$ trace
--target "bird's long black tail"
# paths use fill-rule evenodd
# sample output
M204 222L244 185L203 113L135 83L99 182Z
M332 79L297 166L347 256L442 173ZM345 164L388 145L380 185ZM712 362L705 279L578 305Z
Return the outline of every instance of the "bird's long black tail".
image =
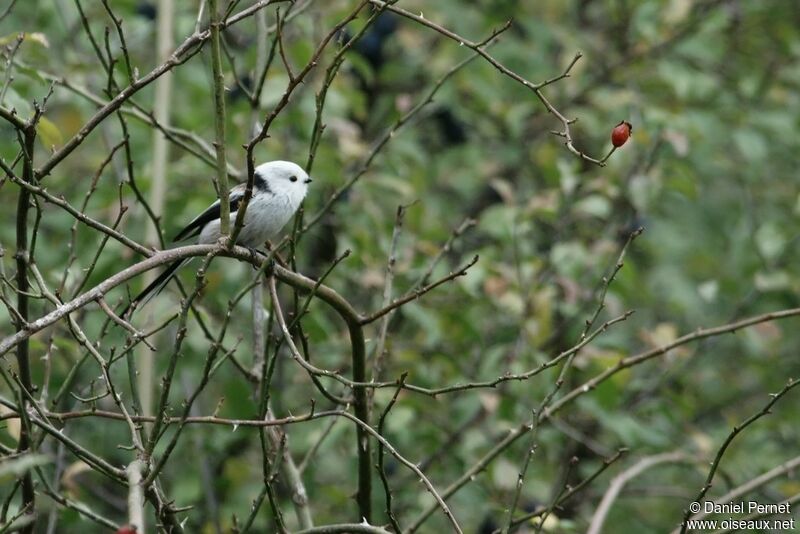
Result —
M186 259L178 260L169 265L160 275L137 295L123 311L119 316L125 317L130 313L140 306L147 303L152 298L162 291L165 286L172 278L178 269L190 261L191 257Z

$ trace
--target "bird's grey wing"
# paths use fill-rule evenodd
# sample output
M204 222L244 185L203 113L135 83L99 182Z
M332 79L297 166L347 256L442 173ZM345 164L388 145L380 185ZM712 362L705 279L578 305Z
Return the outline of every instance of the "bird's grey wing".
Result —
M178 241L199 235L205 225L212 221L220 218L220 206L219 199L213 203L203 212L194 219L173 238L173 241ZM229 197L230 212L234 213L238 208L244 195L244 188L237 186L231 190Z

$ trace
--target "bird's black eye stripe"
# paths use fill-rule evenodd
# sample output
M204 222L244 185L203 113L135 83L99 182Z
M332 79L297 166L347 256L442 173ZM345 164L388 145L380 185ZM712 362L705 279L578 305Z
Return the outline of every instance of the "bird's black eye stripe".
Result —
M293 175L291 176L289 177L291 178L289 178L291 182L296 182L298 178L296 177L298 176Z

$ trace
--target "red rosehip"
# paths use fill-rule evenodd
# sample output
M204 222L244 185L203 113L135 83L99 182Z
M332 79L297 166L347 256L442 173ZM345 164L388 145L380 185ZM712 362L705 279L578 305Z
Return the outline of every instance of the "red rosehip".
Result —
M136 527L129 525L125 525L120 527L119 527L115 533L116 534L135 534L138 532L137 531Z
M614 147L619 147L623 145L628 139L631 134L632 130L632 125L626 121L622 121L612 130L611 137L612 143Z

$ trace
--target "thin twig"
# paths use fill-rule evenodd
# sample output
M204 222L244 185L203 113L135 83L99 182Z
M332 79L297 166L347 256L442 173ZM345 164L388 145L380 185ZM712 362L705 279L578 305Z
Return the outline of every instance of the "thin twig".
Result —
M156 348L147 340L144 333L138 330L131 324L120 317L109 307L104 298L99 298L97 301L102 310L115 322L134 335L134 339L141 339L142 343L146 345L151 351L155 352Z
M570 127L578 119L568 119L547 99L542 90L548 86L570 76L571 70L582 56L581 52L577 53L566 67L561 74L539 83L533 83L507 67L483 49L480 44L467 39L440 25L425 18L421 15L417 15L399 7L387 4L387 2L380 0L369 0L372 4L380 7L387 6L391 11L434 30L462 46L472 49L493 66L500 72L531 90L548 111L562 124L563 130L555 133L565 139L565 145L569 151L579 158L599 166L605 166L605 160L596 159L592 157L575 147Z
M761 512L756 512L737 518L738 522L730 521L730 528L724 528L716 531L712 534L728 534L732 532L742 532L741 528L737 525L747 524L747 522L764 517L778 515L771 511L769 506L765 506ZM788 498L776 503L776 508L790 510L795 509L795 505L800 501L800 493L796 493ZM792 526L795 524L795 517L788 520ZM783 527L788 529L793 527Z
M391 303L394 275L394 269L396 262L397 246L403 223L406 207L401 205L397 208L394 226L391 239L388 258L386 267L383 294L383 302L382 307L386 307ZM379 327L379 332L374 351L371 381L375 381L379 380L383 366L383 362L385 357L385 347L391 313L388 313L382 317ZM370 409L371 411L374 390L370 390Z
M628 448L621 448L612 456L603 460L602 465L594 472L589 476L557 497L548 507L540 507L532 512L516 518L512 523L512 528L528 522L533 518L543 516L554 509L585 488L624 455L628 452ZM538 524L543 525L545 520L541 520Z
M721 503L730 503L742 498L745 495L767 484L776 478L789 473L793 473L800 465L800 456L795 457L756 477L732 489L728 492L721 496L713 498L714 502ZM701 513L691 515L689 519L696 520L700 520L710 515L704 511L699 512ZM679 529L675 529L672 534L678 534Z
M389 304L374 312L362 318L361 324L366 325L371 323L389 313L393 310L413 300L417 299L441 285L462 276L466 276L467 272L478 261L479 256L475 255L472 260L457 270L452 272L436 281L418 289L413 290L405 295L394 300Z
M680 337L671 342L656 348L622 359L615 365L577 387L562 397L546 410L545 417L550 417L576 398L592 391L599 385L623 370L637 365L650 359L663 355L680 346L696 341L729 333L733 333L750 326L770 321L793 317L800 315L800 308L793 308L784 310L762 314L712 328L698 329L691 333Z
M301 233L305 233L322 219L324 215L330 211L335 203L368 171L371 165L380 152L402 127L408 123L424 108L433 101L435 95L447 80L478 57L478 53L476 52L452 67L436 81L424 97L402 116L374 143L372 148L358 169L348 181L336 190L302 229ZM497 36L508 28L508 25L494 32L479 46L489 46Z
M25 33L21 32L18 35L13 44L12 44L7 47L5 69L6 71L4 80L2 85L2 89L0 89L0 105L3 104L7 90L13 80L13 71L12 66L14 59L14 57L25 38ZM6 10L6 14L12 7L14 2L12 1L10 7ZM0 17L1 21L5 14Z
M371 525L367 523L352 523L350 524L338 524L321 526L297 531L296 534L347 534L351 533L360 534L392 534L391 532L381 527Z
M469 229L473 227L477 224L477 220L473 218L468 217L454 229L447 240L430 262L426 270L413 287L418 288L424 286L429 282L434 270L440 262L452 249L454 242Z
M735 426L720 446L711 465L705 483L699 492L692 502L702 502L704 497L711 487L715 474L728 447L738 435L749 426L759 419L771 413L771 408L786 394L800 383L800 380L789 379L788 383L778 392L774 394L769 394L771 398L760 411L749 417L741 423ZM687 531L688 521L692 514L688 506L683 515L680 531L683 534Z

